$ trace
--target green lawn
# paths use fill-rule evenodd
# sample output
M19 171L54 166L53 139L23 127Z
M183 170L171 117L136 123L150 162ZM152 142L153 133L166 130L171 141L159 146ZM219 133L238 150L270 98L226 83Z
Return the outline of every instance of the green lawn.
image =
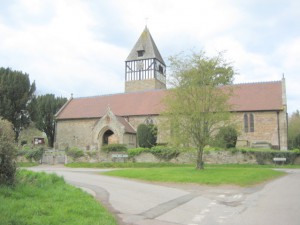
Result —
M126 163L121 162L117 163L109 162L93 163L79 162L73 162L75 163L70 163L65 165L65 166L73 168L140 168L167 167L189 167L193 165L188 164L184 164L166 163L167 162L159 163L140 163L124 162Z
M237 165L231 166L223 166L214 167L210 166L203 170L197 170L193 167L186 167L152 168L127 169L117 170L106 172L104 174L112 176L124 177L128 178L139 179L149 181L169 182L188 183L193 183L211 185L221 185L225 184L232 185L245 186L252 185L276 178L285 174L284 172L276 171L269 168L260 168L252 166L246 167L238 167Z
M48 225L52 224L69 225L116 225L117 223L115 218L91 196L87 194L79 189L65 183L63 179L53 174L51 176L44 173L36 173L23 170L19 170L17 176L17 185L13 188L4 186L0 186L0 225Z
M77 168L151 168L172 167L193 167L196 165L190 164L180 164L163 162L159 163L141 163L135 162L137 163L127 162L124 163L122 162L115 163L111 162L91 163L85 162L72 162L74 163L65 164L66 167ZM275 166L274 164L270 165L247 164L246 164L205 164L205 168L220 167L228 167L233 168L231 167L240 168L300 168L300 165L289 165L291 164L283 165L277 165Z

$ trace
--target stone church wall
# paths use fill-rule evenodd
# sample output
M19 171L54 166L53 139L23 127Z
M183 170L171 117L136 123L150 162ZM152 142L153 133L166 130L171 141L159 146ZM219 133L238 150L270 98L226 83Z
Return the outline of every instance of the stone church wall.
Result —
M280 112L277 117L277 112L252 112L254 116L254 132L244 132L244 113L242 112L234 113L232 119L232 123L236 125L239 134L237 146L240 147L244 146L251 147L258 142L263 142L270 143L272 147L277 148L279 147L278 129L278 118L279 116L279 124L281 137L280 138L280 147L283 149L287 147L286 126L285 114ZM67 147L71 147L75 146L85 150L97 150L99 142L93 141L93 128L99 119L83 119L79 120L61 120L57 122L56 138L55 147L57 149L63 150ZM149 119L158 127L158 143L166 143L168 138L166 132L162 132L161 127L161 119L156 115L150 115L148 116L135 116L127 117L129 123L130 123L136 130L139 124L144 123ZM124 134L122 141L122 143L127 144L128 148L134 148L137 146L135 134Z
M244 132L244 112L234 113L232 118L233 124L236 124L239 133L237 146L241 147L243 146L247 147L251 147L257 143L265 142L270 143L272 148L279 148L279 144L282 150L287 147L286 135L286 121L284 117L285 113L281 111L278 115L279 118L277 118L277 111L271 111L269 112L251 112L254 116L254 132ZM281 137L278 138L278 119L279 121L279 128ZM280 140L280 145L279 143L279 138Z
M95 150L99 149L97 143L93 143L92 136L92 129L96 123L97 119L83 119L79 120L63 120L57 121L56 127L55 144L55 149L65 150L68 147L75 147L75 146L85 150Z

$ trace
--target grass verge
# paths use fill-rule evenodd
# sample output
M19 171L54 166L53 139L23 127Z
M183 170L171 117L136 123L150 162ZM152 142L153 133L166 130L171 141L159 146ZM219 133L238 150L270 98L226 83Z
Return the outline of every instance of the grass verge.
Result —
M36 162L18 162L17 165L17 167L30 167L37 166L40 164Z
M269 180L276 178L285 174L284 172L279 171L275 171L269 168L243 167L233 166L235 167L225 166L220 166L216 167L208 167L204 170L197 170L193 167L186 167L152 168L127 169L121 170L116 170L103 173L107 175L113 176L137 179L149 181L166 182L191 183L203 184L210 185L232 185L245 186L254 185Z
M36 173L23 170L17 171L17 183L14 187L0 186L0 224L11 225L48 225L52 224L73 225L116 225L117 223L113 216L91 196L79 189L65 183L63 179L53 174L51 176L44 173Z

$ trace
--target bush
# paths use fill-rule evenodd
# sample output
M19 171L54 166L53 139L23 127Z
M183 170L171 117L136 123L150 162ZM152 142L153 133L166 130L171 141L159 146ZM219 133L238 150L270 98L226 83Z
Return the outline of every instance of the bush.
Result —
M42 159L43 154L44 152L44 148L42 147L38 147L40 148L37 148L29 150L24 150L26 151L25 156L28 160L32 161L33 160L37 162Z
M137 135L138 145L141 147L146 148L150 148L156 145L157 137L157 128L155 125L151 124L145 125L147 124L140 124L137 129Z
M103 146L101 149L102 151L107 152L122 152L127 151L127 149L126 145L122 144L110 144Z
M222 127L219 131L215 138L215 143L217 147L221 147L227 149L231 148L235 148L237 140L238 133L237 132L235 128L231 126L225 126L227 127Z
M172 158L176 158L180 153L180 149L178 148L167 146L155 146L150 149L150 152L158 158L164 160L168 161L172 159Z
M83 150L79 149L81 148L75 147L71 147L73 148L68 148L66 151L66 155L72 157L74 160L84 156L84 154Z
M148 148L144 148L140 147L138 148L130 149L126 152L128 152L128 156L130 157L134 157L139 155L144 152L150 152L150 149Z
M16 165L15 161L17 154L14 142L14 133L12 129L12 124L7 121L0 119L0 185L2 184L6 185L10 185L14 184L15 180L16 169Z

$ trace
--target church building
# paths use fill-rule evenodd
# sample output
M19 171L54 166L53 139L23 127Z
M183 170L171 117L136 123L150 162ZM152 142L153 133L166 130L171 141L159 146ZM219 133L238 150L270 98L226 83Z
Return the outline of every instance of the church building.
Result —
M64 150L68 147L78 147L85 150L100 150L103 145L115 143L126 144L128 148L133 148L137 147L136 131L139 124L146 123L152 123L158 126L158 143L165 143L164 136L159 128L159 116L164 108L162 101L168 91L166 87L166 65L147 27L144 30L125 61L125 93L78 98L72 98L60 109L56 115L56 123L55 146L56 149ZM229 102L233 105L232 114L232 120L236 124L239 133L237 145L249 147L268 147L283 150L287 150L287 106L285 84L285 80L283 77L282 80L276 81L256 83L236 84L232 85L234 93Z

